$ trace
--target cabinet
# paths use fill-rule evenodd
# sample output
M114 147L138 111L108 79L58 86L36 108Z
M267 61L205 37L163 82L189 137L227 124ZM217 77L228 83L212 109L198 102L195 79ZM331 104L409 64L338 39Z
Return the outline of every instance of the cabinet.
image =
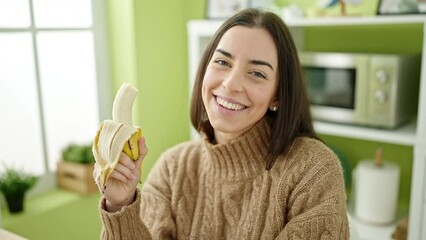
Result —
M409 240L416 240L426 239L426 186L425 182L426 162L426 17L421 15L404 15L400 16L347 17L341 18L305 19L286 21L287 25L291 29L297 45L299 49L303 49L304 43L304 28L343 26L353 26L382 25L389 28L393 25L418 24L422 26L422 59L419 90L419 97L417 119L410 123L395 130L391 130L375 129L319 122L314 123L316 131L321 134L345 137L411 146L413 147L413 163L409 217ZM189 76L190 78L189 84L191 93L199 60L202 52L207 42L222 22L221 21L201 20L188 21ZM380 234L380 228L375 229L370 227L371 234L366 236L360 235L362 239L381 239L377 234ZM383 236L389 236L390 228L385 228ZM191 136L193 137L197 135L192 129ZM390 239L385 237L383 239Z

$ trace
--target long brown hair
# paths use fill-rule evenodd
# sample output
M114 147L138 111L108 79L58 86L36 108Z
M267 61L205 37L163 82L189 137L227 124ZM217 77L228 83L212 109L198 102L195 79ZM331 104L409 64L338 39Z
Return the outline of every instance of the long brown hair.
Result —
M268 110L266 114L271 128L271 132L268 149L268 161L265 169L270 170L276 159L279 155L287 153L294 139L300 136L305 136L317 138L313 126L301 67L299 61L296 48L290 32L282 19L272 12L252 8L243 10L226 20L216 32L208 44L204 52L199 65L193 89L193 93L191 101L190 112L191 121L193 125L198 131L202 131L211 136L213 135L213 128L208 120L205 108L202 99L201 93L203 81L206 69L219 42L226 31L235 26L243 26L251 28L262 28L268 31L274 40L277 47L278 61L278 77L279 81L276 96L279 102L279 110L275 112Z

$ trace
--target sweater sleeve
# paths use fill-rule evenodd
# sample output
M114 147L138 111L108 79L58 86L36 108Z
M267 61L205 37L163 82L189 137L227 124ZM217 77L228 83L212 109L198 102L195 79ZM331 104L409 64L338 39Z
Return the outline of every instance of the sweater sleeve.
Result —
M167 169L166 157L163 154L150 172L150 173L141 191L137 190L137 196L135 202L123 208L119 211L114 213L110 213L105 210L105 199L101 199L101 215L103 223L102 239L114 240L153 239L175 239L175 224L172 215L170 203L171 192L168 181L170 180Z
M339 161L335 155L330 151L325 150L315 154L309 155L310 161L304 163L295 168L297 174L291 175L283 182L292 182L297 184L289 196L286 214L287 222L284 228L277 238L289 240L298 239L316 239L339 240L345 240L349 239L349 235L348 222L346 210L346 196L344 187L343 172Z
M127 206L123 207L120 211L112 213L106 211L105 202L105 198L102 198L100 202L100 210L101 216L103 223L103 227L101 235L101 239L116 240L146 239L151 239L150 233L146 227L141 220L139 214L140 210L141 194L139 190L137 190L137 196L135 202Z

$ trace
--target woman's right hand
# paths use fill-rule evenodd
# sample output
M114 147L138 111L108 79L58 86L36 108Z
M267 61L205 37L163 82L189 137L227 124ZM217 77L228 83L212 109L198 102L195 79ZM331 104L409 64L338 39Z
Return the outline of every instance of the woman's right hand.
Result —
M139 156L138 160L132 161L126 154L122 153L118 162L114 170L111 174L105 185L103 195L106 200L105 206L107 211L112 212L118 211L123 207L129 205L135 201L136 190L137 186L140 181L141 169L142 162L146 155L148 150L145 143L145 139L142 137L138 140L139 146Z

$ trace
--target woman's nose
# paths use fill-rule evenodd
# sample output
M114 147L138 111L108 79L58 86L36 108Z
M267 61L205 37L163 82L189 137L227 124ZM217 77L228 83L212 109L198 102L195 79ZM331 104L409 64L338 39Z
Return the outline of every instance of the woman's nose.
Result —
M242 74L235 69L232 69L234 70L228 72L228 73L225 77L222 82L222 86L227 90L230 92L241 92L243 89L243 84L242 80L243 78L243 74Z

